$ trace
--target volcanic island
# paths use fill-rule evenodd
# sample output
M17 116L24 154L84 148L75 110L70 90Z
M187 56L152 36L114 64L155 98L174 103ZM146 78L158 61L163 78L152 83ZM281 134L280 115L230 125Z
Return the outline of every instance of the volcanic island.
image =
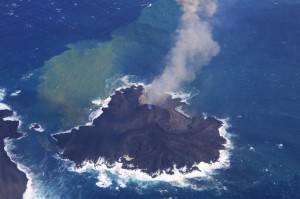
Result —
M4 149L5 144L4 143L4 139L8 138L10 139L14 139L18 138L22 136L22 134L18 132L19 121L15 121L5 120L5 118L13 116L13 111L8 109L0 110L0 185L1 183L0 190L0 198L11 199L19 199L23 198L23 194L26 190L27 183L28 179L26 178L26 174L19 170L18 171L17 165L13 162L11 160Z
M224 145L227 141L219 134L219 129L223 123L212 117L189 117L176 110L176 109L184 104L181 98L173 98L169 94L164 102L158 105L148 104L141 104L139 99L144 90L144 86L132 86L115 92L112 96L107 108L102 109L103 113L98 117L93 120L92 125L81 126L73 129L68 133L61 133L52 135L57 142L58 147L61 149L59 154L61 158L73 161L77 167L82 167L85 161L89 161L95 163L102 157L110 166L117 162L121 162L123 168L132 170L139 169L148 174L154 178L164 171L169 174L172 174L174 168L186 168L184 172L190 172L198 169L195 165L201 162L209 163L216 162L219 158L221 150L225 149Z

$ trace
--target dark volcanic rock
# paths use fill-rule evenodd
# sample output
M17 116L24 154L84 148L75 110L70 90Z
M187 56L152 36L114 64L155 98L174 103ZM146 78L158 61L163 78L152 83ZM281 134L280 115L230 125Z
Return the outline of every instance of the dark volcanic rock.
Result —
M11 116L14 114L11 110L0 110L0 186L0 198L11 199L21 199L26 189L27 181L26 175L23 172L19 171L15 163L12 162L4 149L4 139L7 138L15 139L20 137L23 135L17 132L19 121L4 121L3 118Z
M142 86L134 87L120 90L113 95L108 107L103 109L102 115L95 119L92 126L81 126L78 130L72 129L71 133L59 134L53 135L62 151L61 157L72 160L79 166L86 160L97 161L99 157L104 157L109 163L113 163L121 158L124 167L129 169L138 168L150 174L171 168L176 164L178 169L185 166L190 170L195 169L193 167L194 163L205 162L215 162L219 157L219 150L224 149L225 139L220 136L218 130L223 123L213 118L188 118L174 109L181 105L180 99L173 99L169 96L165 103L158 106L139 103L139 98L144 90Z

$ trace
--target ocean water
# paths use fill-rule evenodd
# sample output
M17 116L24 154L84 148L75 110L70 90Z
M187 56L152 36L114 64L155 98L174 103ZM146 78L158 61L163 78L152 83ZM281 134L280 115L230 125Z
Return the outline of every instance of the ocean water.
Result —
M91 102L97 98L105 99L119 84L117 79L129 74L132 81L142 81L147 83L163 70L166 56L173 43L181 12L174 0L134 0L129 3L121 0L95 2L91 1L23 1L0 1L0 75L0 97L16 111L22 122L21 130L25 136L21 139L13 142L11 151L16 161L25 166L32 181L32 195L28 198L270 198L300 198L300 175L299 171L300 159L300 39L300 2L290 0L266 1L227 0L218 2L219 8L212 22L214 38L221 46L221 53L199 72L196 79L185 86L182 91L190 93L192 97L185 111L191 115L211 115L221 118L226 118L231 127L227 130L230 134L234 148L230 152L230 168L217 170L211 179L196 179L197 190L186 187L175 186L162 182L139 182L132 180L127 182L126 189L117 184L106 188L97 187L98 174L94 171L81 173L70 171L70 163L57 158L57 149L51 134L67 130L75 126L88 122L89 114L99 108ZM33 121L42 124L45 132L36 132L28 128ZM22 91L16 96L11 94L18 90Z

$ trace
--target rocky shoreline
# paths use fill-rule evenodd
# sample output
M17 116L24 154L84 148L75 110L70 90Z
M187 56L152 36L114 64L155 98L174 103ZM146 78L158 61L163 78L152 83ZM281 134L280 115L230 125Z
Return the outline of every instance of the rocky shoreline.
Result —
M99 158L104 158L108 164L113 164L116 162L122 162L125 169L139 169L153 177L164 171L172 174L174 166L178 169L185 168L183 172L188 172L198 169L195 165L201 162L209 163L217 161L220 155L219 151L225 149L224 145L226 141L219 133L218 129L222 126L222 122L212 117L205 118L199 117L188 117L177 111L176 108L182 105L181 99L169 96L164 103L159 105L147 104L140 104L139 99L144 89L142 86L134 86L117 91L112 96L107 108L103 108L103 113L93 121L92 125L88 126L81 126L77 129L72 129L70 133L54 134L58 146L61 150L60 157L71 160L79 167L87 160L96 163Z
M4 149L5 145L4 140L7 139L15 139L19 138L23 135L18 132L19 121L4 120L5 118L13 116L13 111L7 109L4 110L0 110L0 185L1 183L0 190L0 198L11 199L19 199L23 198L23 195L26 190L27 183L28 179L26 177L25 173L24 173L18 169L16 163L12 162L7 153Z

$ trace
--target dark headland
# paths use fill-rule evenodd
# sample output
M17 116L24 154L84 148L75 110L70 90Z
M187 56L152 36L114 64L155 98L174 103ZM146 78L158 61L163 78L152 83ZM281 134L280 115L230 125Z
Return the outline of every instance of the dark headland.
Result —
M14 139L18 138L23 135L17 131L18 129L19 121L4 121L4 118L12 116L13 112L10 110L0 110L0 198L7 199L19 199L23 198L23 194L26 190L27 181L26 175L18 169L16 164L10 160L4 148L4 139L7 138Z
M99 157L103 157L110 164L120 160L126 169L140 169L153 177L162 171L173 167L174 163L178 169L187 166L187 172L198 168L192 166L196 163L204 162L208 163L217 161L219 157L219 150L224 149L225 139L220 135L218 130L223 123L211 117L205 119L201 117L197 118L189 118L174 109L182 104L181 99L177 98L173 99L169 96L164 104L158 106L156 105L140 104L139 99L144 89L142 86L132 86L132 87L116 91L108 105L108 108L103 108L103 113L97 118L93 122L91 126L82 126L78 129L72 129L70 133L56 134L52 136L57 140L57 144L61 150L60 157L73 161L79 168L86 159L96 163ZM171 168L167 173L173 173Z

